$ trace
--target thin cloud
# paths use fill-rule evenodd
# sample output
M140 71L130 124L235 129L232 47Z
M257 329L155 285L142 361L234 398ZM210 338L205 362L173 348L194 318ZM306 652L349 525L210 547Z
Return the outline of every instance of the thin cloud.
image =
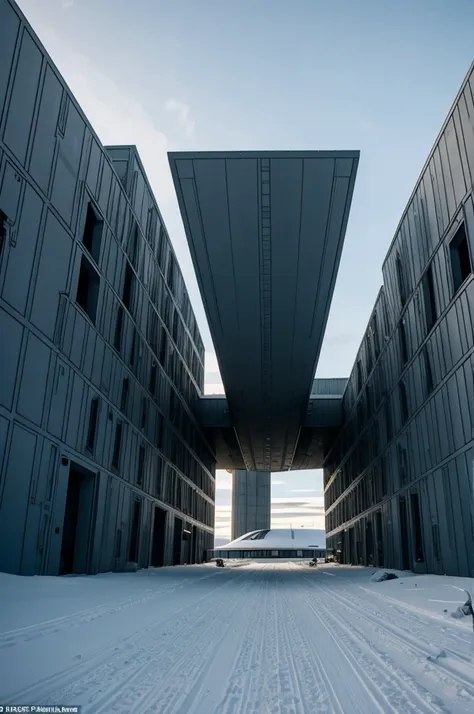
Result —
M184 131L185 135L189 137L194 133L195 122L192 117L189 105L173 98L169 98L165 103L165 107L167 111L177 116L178 123Z

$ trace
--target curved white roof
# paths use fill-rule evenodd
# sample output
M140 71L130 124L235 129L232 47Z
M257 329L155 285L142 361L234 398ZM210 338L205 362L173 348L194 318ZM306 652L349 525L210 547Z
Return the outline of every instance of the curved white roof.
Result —
M254 531L246 534L225 545L214 548L215 551L244 550L291 550L324 549L326 546L326 538L325 531L311 529L302 528L298 529L275 529Z

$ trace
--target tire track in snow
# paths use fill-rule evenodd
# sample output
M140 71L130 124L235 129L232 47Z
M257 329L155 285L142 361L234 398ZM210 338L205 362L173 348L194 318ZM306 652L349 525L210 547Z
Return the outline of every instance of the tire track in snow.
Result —
M130 680L130 671L126 669L120 674L123 664L124 653L131 655L136 644L156 634L156 630L164 626L168 621L175 622L178 616L182 617L180 622L189 629L192 625L195 616L194 611L198 611L217 594L220 599L225 599L225 593L220 592L226 588L232 587L243 578L243 574L237 574L196 599L186 602L175 610L169 612L151 623L147 623L136 630L131 634L100 650L83 662L79 662L57 673L36 682L32 686L13 693L8 693L8 698L13 701L42 701L46 704L59 700L68 701L88 691L91 684L97 684L96 680L104 674L109 674L114 668L117 676ZM211 600L203 615L210 611L214 605ZM136 669L131 662L127 660L132 669ZM172 634L164 632L164 636ZM80 687L85 681L85 687Z
M26 642L37 640L52 634L57 634L64 631L117 613L134 606L139 605L167 593L181 589L186 582L185 578L159 590L148 588L144 589L140 594L136 593L119 601L114 601L91 608L85 609L69 615L38 623L29 626L8 631L0 634L0 650ZM207 575L199 580L212 576Z
M389 648L397 649L410 657L413 664L422 665L423 669L434 676L437 681L442 680L445 687L453 687L461 701L466 702L466 697L474 699L474 673L471 666L471 673L459 671L453 666L442 661L437 664L430 663L427 659L429 655L433 656L434 644L423 639L424 649L412 635L407 633L404 628L391 623L387 624L381 617L363 610L362 603L357 609L352 606L349 600L345 599L340 595L321 586L337 604L344 609L358 621L363 619L371 626L375 625L379 629L374 631L385 641ZM345 622L356 632L360 632L356 626L345 616Z
M331 623L330 633L339 643L348 661L354 670L360 669L370 674L371 681L376 685L377 690L386 700L394 712L398 714L404 713L417 714L444 714L449 711L442 700L415 681L411 675L403 670L384 653L379 650L363 633L348 626L342 622L338 614L334 615L334 608L330 608L315 592L317 587L313 579L312 586L308 585L304 596L309 607L322 623L323 614L326 621Z
M228 657L229 640L232 636L231 631L235 631L234 643L238 641L238 637L249 625L249 618L243 603L248 604L250 595L246 590L255 586L255 574L251 574L250 579L248 575L239 589L234 592L212 608L212 615L210 623L204 624L202 632L193 629L189 634L188 643L181 638L176 644L175 651L167 652L165 659L160 658L160 669L164 670L163 676L155 677L142 687L141 696L135 700L124 710L107 707L106 712L145 714L177 714L181 712L188 714L197 707L197 711L204 711L198 707L205 697L207 686L207 677L213 667L214 671L210 678L215 687L215 670L221 665L221 656L225 661ZM207 702L204 707L205 712L209 712Z

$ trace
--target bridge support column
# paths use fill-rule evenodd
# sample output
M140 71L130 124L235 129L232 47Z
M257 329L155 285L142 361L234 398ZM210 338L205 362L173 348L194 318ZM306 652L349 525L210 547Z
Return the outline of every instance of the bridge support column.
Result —
M232 512L232 540L248 532L263 529L270 529L271 523L271 473L240 470L234 470L233 475Z

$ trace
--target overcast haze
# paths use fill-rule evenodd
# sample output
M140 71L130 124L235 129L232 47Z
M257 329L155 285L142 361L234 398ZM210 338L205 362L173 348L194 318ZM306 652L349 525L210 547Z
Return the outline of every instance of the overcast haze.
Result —
M206 348L206 389L210 394L223 391L165 154L170 150L359 149L361 157L343 255L317 376L348 376L381 282L381 264L418 175L473 58L474 1L470 0L358 0L238 0L73 0L20 0L19 4L81 104L103 144L136 144L159 204L182 269ZM274 474L272 490L274 526L297 525L323 528L321 472ZM218 472L216 529L218 537L230 537L230 475Z

